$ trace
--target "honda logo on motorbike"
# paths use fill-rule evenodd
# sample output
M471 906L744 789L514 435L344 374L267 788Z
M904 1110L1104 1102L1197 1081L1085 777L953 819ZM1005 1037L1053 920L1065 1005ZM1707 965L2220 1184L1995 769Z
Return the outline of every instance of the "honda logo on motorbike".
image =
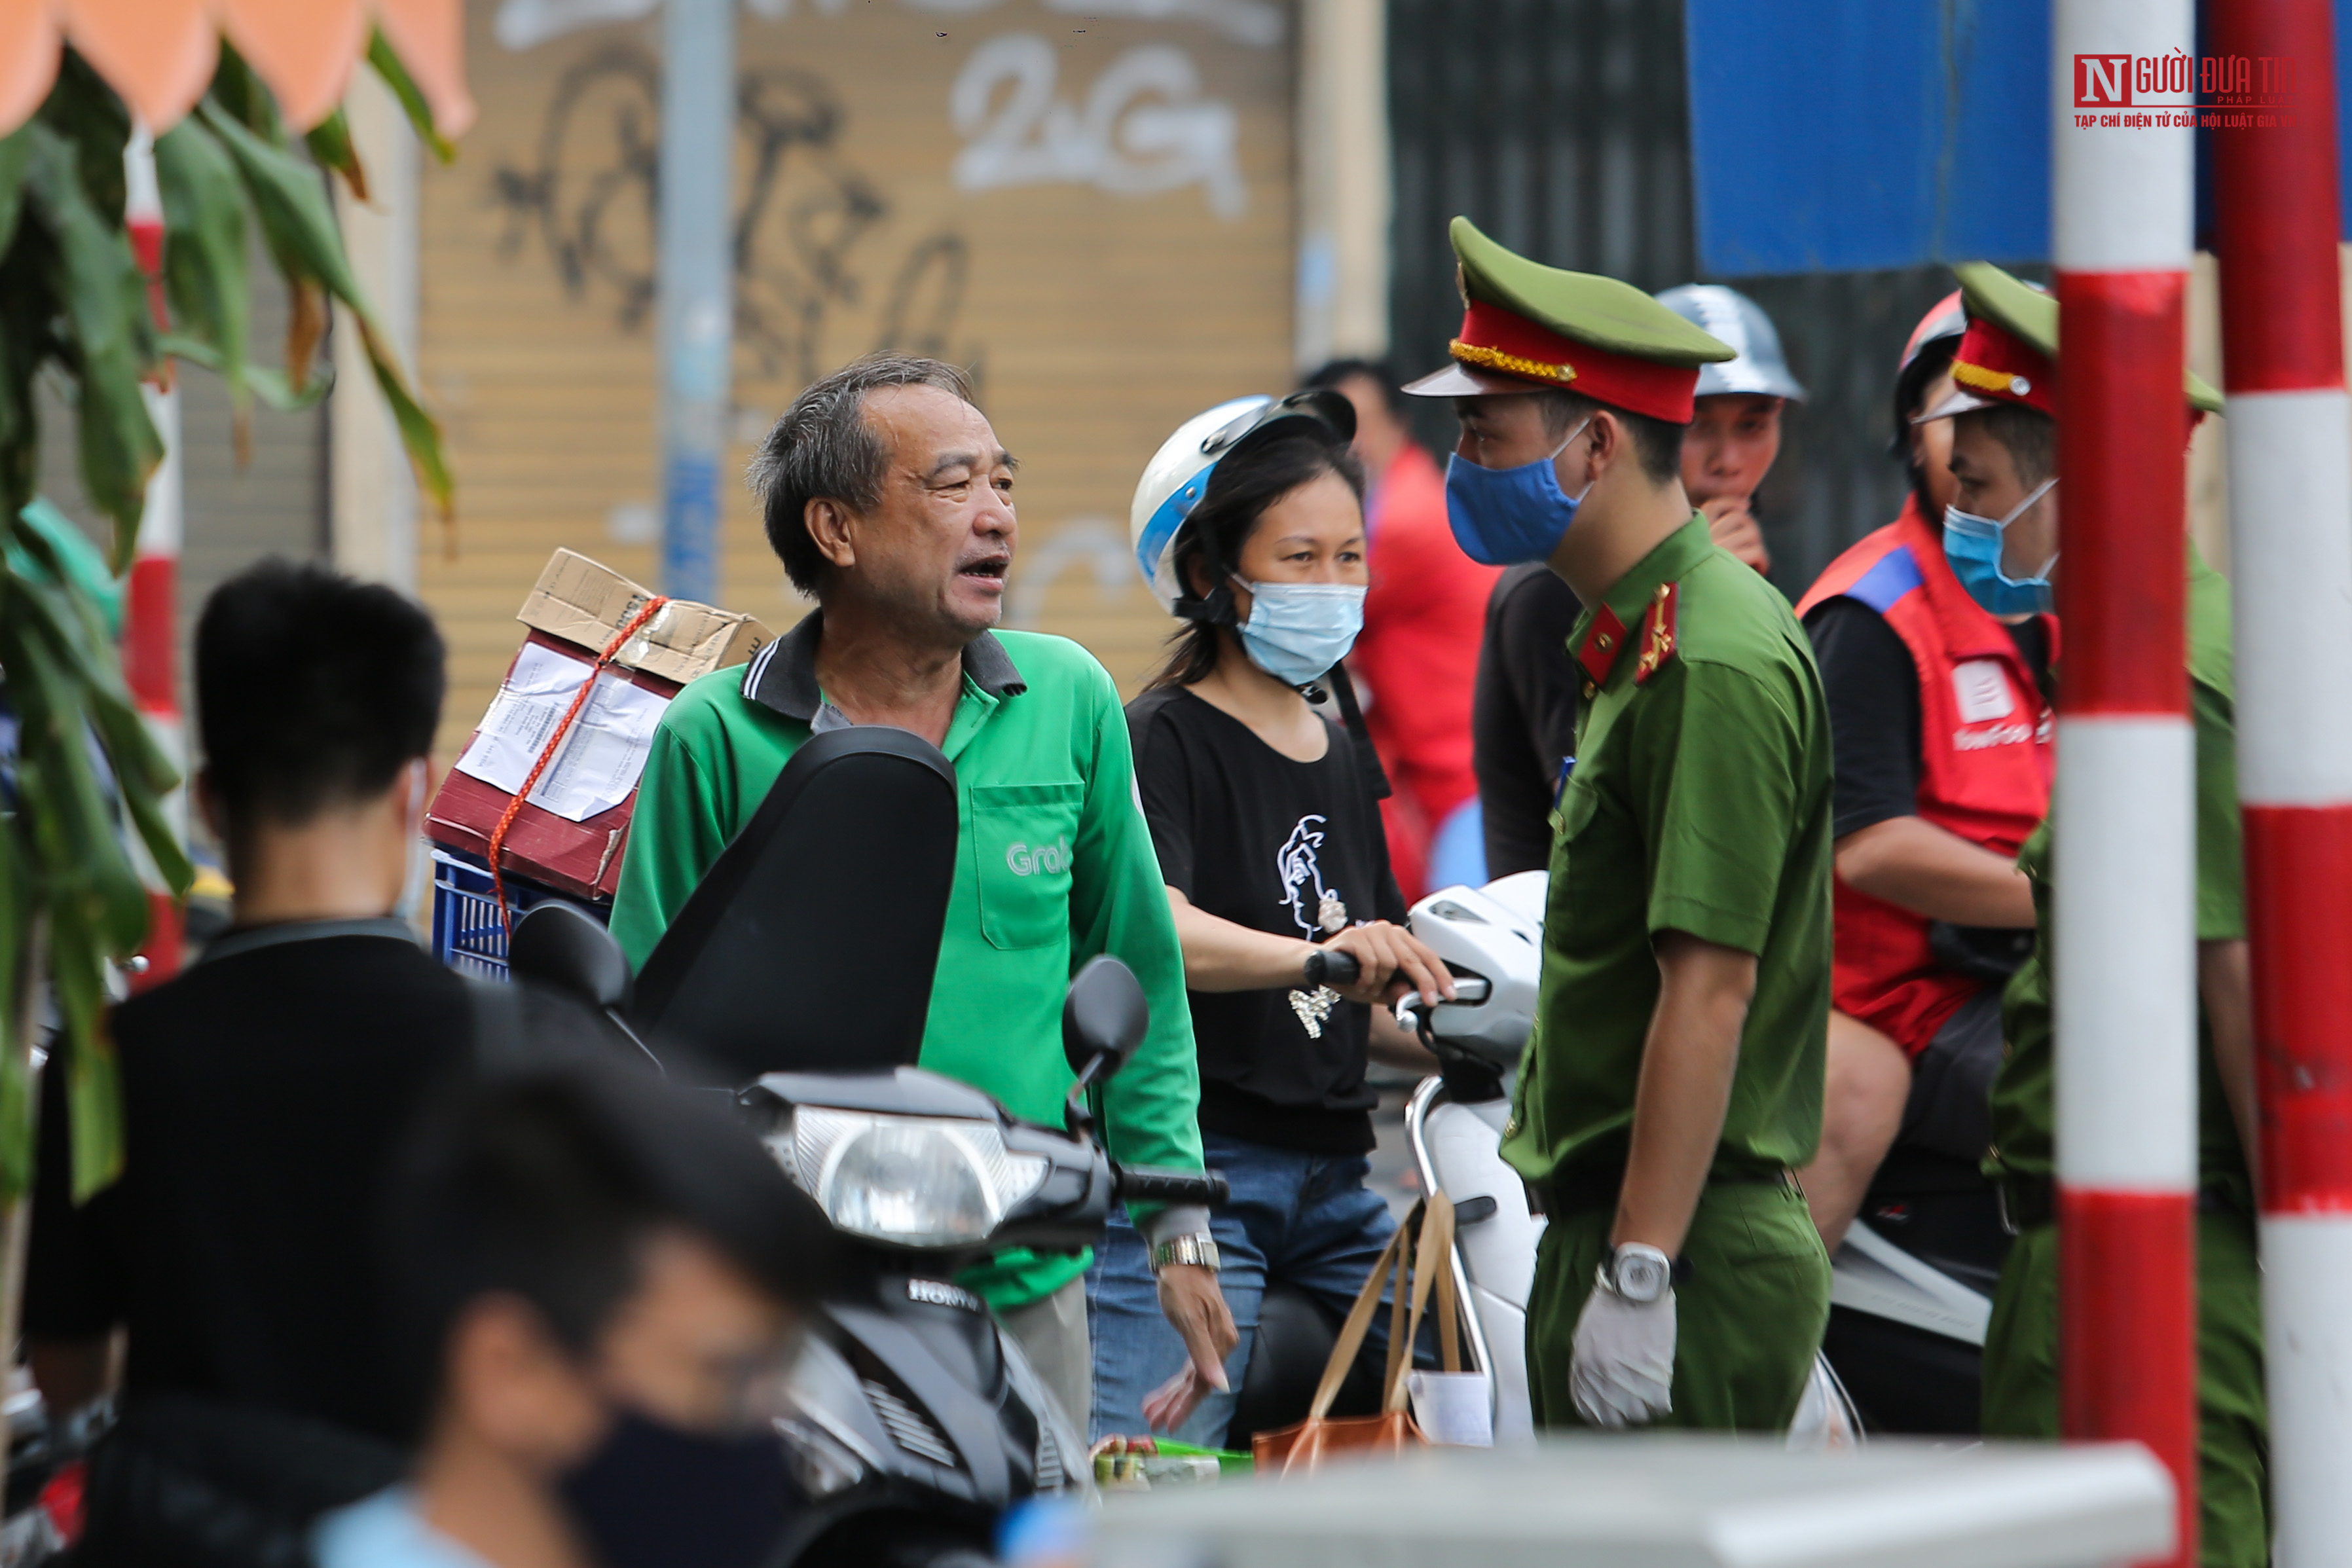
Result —
M1069 871L1071 863L1071 850L1066 836L1054 844L1033 847L1024 842L1016 841L1008 848L1005 859L1009 869L1016 875L1026 876L1035 873L1053 873Z
M910 1277L906 1283L909 1301L938 1306L959 1308L970 1312L980 1312L982 1304L976 1295L952 1283Z

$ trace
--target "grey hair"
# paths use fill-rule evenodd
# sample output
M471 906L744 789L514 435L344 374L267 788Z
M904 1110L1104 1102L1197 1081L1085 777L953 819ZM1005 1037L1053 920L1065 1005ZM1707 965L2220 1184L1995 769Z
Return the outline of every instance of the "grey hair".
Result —
M962 369L933 359L880 350L855 361L804 388L772 429L747 469L746 486L761 501L766 538L796 590L814 597L828 564L806 528L806 506L812 499L831 499L862 513L880 504L890 455L864 416L862 402L869 392L890 387L930 386L974 404L976 401L970 379Z

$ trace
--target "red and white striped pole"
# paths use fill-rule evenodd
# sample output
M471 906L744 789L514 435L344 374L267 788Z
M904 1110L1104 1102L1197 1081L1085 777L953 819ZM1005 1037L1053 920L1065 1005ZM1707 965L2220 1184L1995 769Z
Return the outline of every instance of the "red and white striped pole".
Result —
M177 770L186 773L188 756L178 703L176 648L176 590L183 526L180 402L175 387L150 384L142 389L149 414L163 442L164 457L148 484L126 594L123 648L126 682L152 737ZM139 126L125 149L126 227L148 288L159 328L166 324L161 281L164 226L149 131ZM184 925L182 907L149 868L150 933L141 956L146 966L131 978L134 992L175 975L183 962ZM165 807L182 843L187 841L185 787L174 791Z
M2269 122L2213 132L2230 455L2240 787L2243 808L2262 1133L2261 1223L2277 1561L2287 1568L2352 1563L2352 462L2341 331L2333 25L2329 0L2217 0L2209 15L2212 53L2242 58Z
M2053 10L2053 258L2062 326L2058 449L2063 559L2058 599L2065 637L2054 791L2056 1123L2061 1294L2061 1428L2070 1440L2139 1440L2169 1468L2176 1485L2179 1527L2171 1563L2197 1562L2194 1352L2195 1030L2193 755L2186 669L2186 277L2191 253L2192 137L2186 129L2077 123L2081 57L2159 61L2193 54L2191 0L2059 0Z

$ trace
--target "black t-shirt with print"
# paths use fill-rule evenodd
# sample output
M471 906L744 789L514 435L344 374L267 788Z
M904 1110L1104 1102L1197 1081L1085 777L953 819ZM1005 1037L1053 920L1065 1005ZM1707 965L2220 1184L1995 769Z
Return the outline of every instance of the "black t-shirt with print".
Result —
M1347 731L1331 725L1326 755L1312 763L1296 762L1270 747L1243 723L1180 687L1150 690L1128 706L1141 801L1166 882L1207 913L1256 929L1312 941L1373 918L1402 923L1406 911L1391 872L1379 812ZM1202 1071L1200 1124L1209 1132L1298 1152L1336 1155L1370 1151L1374 1142L1369 1113L1378 1097L1364 1082L1370 1009L1302 984L1297 988L1188 994Z

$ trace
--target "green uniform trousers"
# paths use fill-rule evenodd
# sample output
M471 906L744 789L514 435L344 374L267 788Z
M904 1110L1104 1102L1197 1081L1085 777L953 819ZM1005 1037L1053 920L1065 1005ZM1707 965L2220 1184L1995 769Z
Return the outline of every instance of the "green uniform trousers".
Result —
M1760 1182L1711 1184L1705 1188L1682 1249L1688 1274L1675 1286L1677 1330L1670 1414L1653 1424L1659 1427L1777 1433L1788 1428L1801 1397L1828 1319L1830 1266L1802 1197L1790 1184ZM1536 1423L1550 1429L1584 1426L1570 1398L1570 1370L1575 1326L1593 1287L1614 1219L1613 1208L1594 1208L1552 1218L1540 1240L1527 1322L1529 1389Z
M2198 1232L2200 1560L2205 1568L2261 1568L2270 1561L2268 1437L2261 1288L2254 1223L2249 1216L2200 1213ZM2059 1434L2057 1226L2044 1223L2021 1233L2010 1252L1996 1293L1985 1351L1981 1426L1988 1437L2056 1438Z

